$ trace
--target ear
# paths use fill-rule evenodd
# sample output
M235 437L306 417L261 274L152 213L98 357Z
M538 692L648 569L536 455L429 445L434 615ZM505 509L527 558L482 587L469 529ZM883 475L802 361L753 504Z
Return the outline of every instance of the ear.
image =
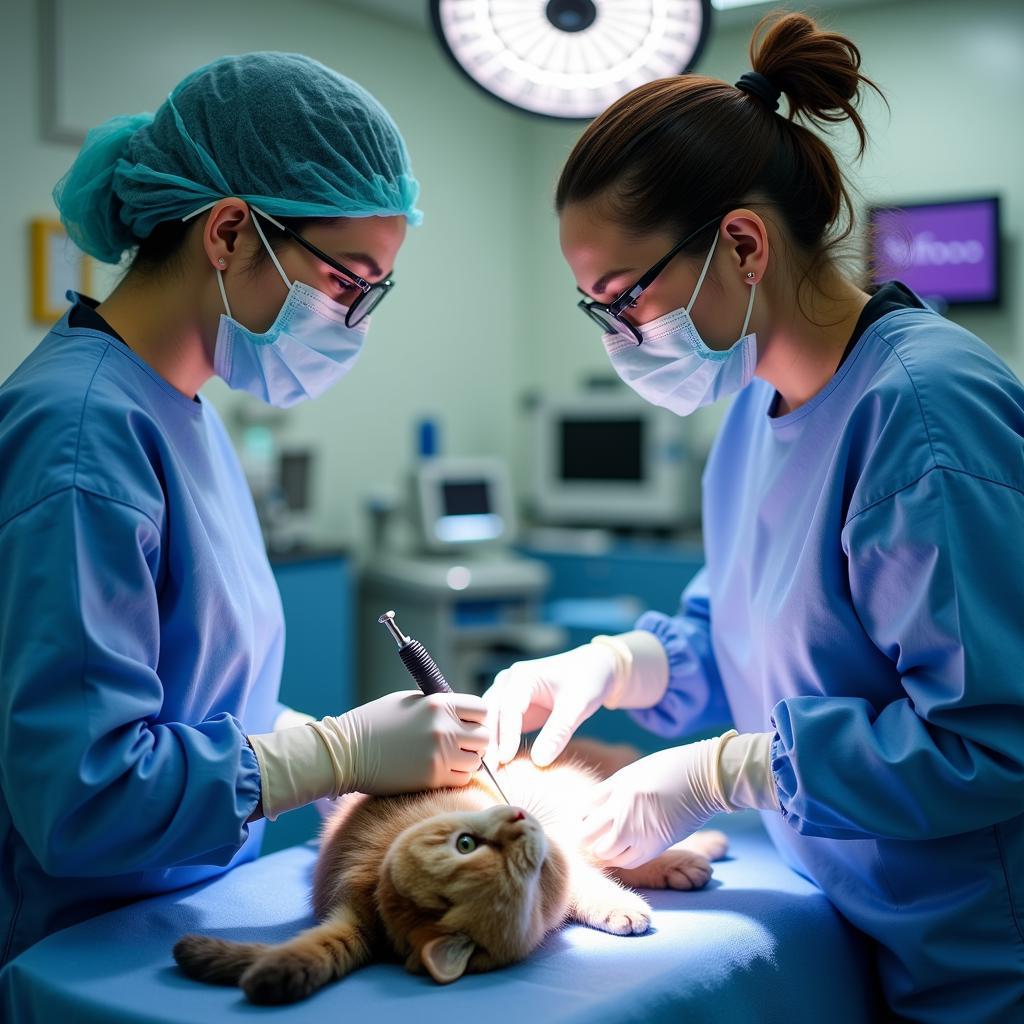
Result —
M457 980L464 974L476 946L472 940L460 933L439 935L427 940L420 949L420 958L424 966L436 982L444 984Z
M731 255L738 270L745 274L751 271L755 274L754 283L759 282L764 273L767 262L769 249L767 228L762 218L752 211L744 209L737 209L728 214L722 228L730 243L733 251Z
M203 231L203 242L204 248L211 262L216 265L219 258L228 258L234 253L238 242L239 233L250 220L250 214L244 202L235 198L227 198L218 202L209 212Z

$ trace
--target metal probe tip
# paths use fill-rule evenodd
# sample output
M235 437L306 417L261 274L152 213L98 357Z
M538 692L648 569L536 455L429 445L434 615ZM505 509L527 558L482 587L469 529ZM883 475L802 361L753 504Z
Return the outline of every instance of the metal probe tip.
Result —
M409 642L409 637L405 636L395 622L395 612L390 610L379 617L378 622L386 627L400 648Z
M511 806L511 802L501 788L491 770L481 758L481 766L487 774L498 793L507 805Z

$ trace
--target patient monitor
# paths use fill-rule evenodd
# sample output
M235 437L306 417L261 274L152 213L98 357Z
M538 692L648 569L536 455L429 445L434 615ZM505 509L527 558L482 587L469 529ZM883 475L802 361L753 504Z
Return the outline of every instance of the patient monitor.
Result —
M499 459L483 457L464 458L434 457L421 462L413 472L412 482L414 518L420 544L427 552L440 553L459 549L511 543L515 533L515 515L506 465Z

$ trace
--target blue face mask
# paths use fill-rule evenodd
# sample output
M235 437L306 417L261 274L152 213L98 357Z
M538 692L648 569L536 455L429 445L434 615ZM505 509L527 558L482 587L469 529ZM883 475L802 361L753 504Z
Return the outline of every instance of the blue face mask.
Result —
M752 379L757 359L756 334L746 334L753 306L756 285L752 285L740 339L725 351L716 351L708 347L701 337L690 315L713 257L718 238L717 232L688 305L639 327L643 340L640 344L618 332L604 335L604 344L616 372L624 382L649 403L667 408L679 415L687 415L696 409L740 390Z
M232 318L221 271L217 269L218 283L226 313L220 317L214 353L214 370L231 388L245 391L273 406L285 408L307 399L318 397L351 369L362 349L370 317L351 327L345 326L347 308L318 290L297 281L290 282L264 235L257 218L253 222L277 270L289 290L286 300L270 328L262 333L251 331Z

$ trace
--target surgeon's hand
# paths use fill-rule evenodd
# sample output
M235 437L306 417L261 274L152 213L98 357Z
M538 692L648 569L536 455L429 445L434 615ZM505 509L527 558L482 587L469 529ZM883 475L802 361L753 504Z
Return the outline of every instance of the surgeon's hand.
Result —
M659 751L628 765L594 788L590 801L583 812L582 840L602 866L630 868L645 864L704 825L713 814L746 808L779 809L778 800L770 766L770 748L774 733L738 734L732 730L721 736Z
M617 667L615 657L611 649L591 643L551 657L516 663L496 676L494 683L484 694L492 742L489 760L503 764L513 759L518 751L523 733L544 726L532 747L532 758L540 767L550 764L562 751L580 724L596 711L614 687Z
M385 795L440 787L465 785L479 768L488 744L487 707L479 696L455 693L425 696L417 690L394 692L343 714L247 737L259 765L262 813L272 821L282 812L323 798L351 792Z
M638 631L613 637L596 637L592 642L559 655L517 663L498 674L492 686L482 696L487 705L492 747L486 758L503 764L516 756L523 734L543 726L532 747L531 757L538 766L546 766L557 758L580 725L603 705L610 708L655 706L664 694L668 680L668 659L659 641L650 632Z
M467 784L479 768L490 738L486 725L487 708L479 696L457 693L424 696L419 690L391 693L335 718L326 718L313 725L338 760L337 771L342 790L382 795Z

